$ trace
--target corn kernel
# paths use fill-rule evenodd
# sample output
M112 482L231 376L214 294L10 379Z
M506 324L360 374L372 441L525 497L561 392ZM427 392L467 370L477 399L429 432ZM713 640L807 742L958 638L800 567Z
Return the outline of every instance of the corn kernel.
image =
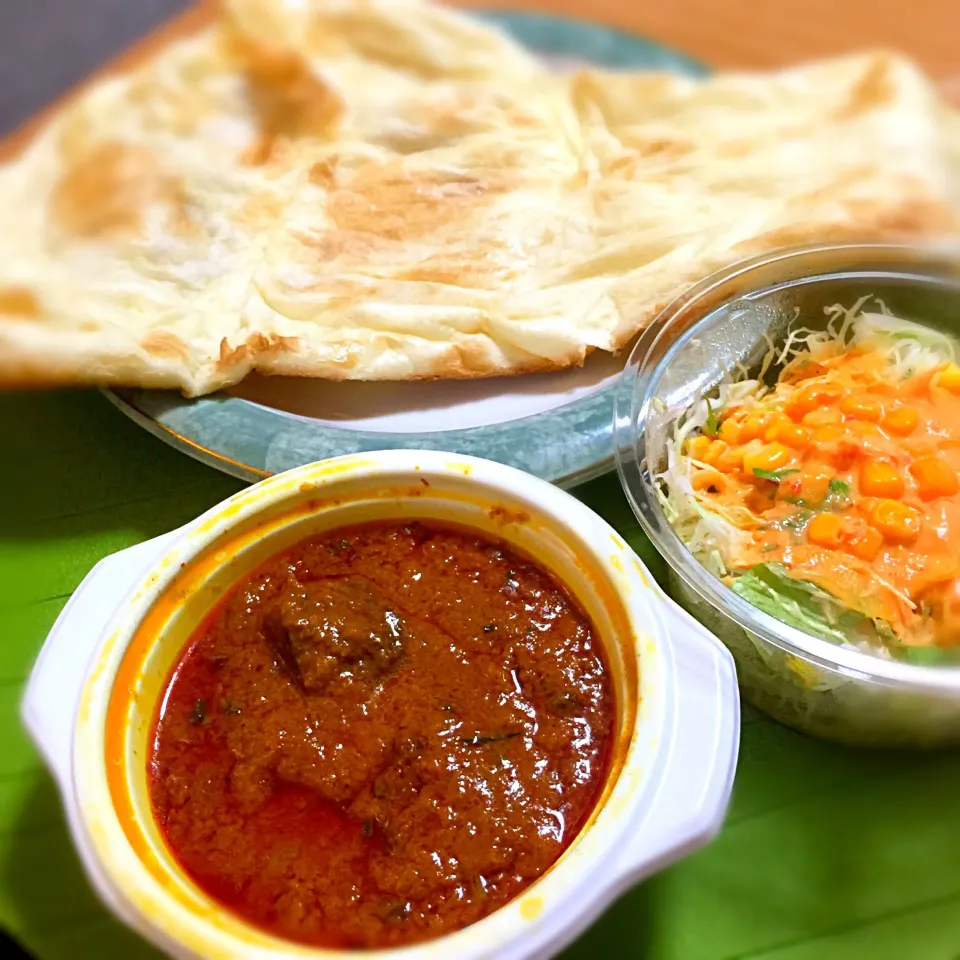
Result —
M898 436L908 436L916 427L919 419L916 409L909 407L899 407L887 412L882 421L882 425L888 432Z
M817 428L829 425L838 424L842 422L842 415L840 411L832 406L827 408L815 409L805 414L802 419L802 423L806 426L812 428Z
M846 434L842 427L834 424L829 424L814 431L811 438L812 443L817 447L836 442L843 438Z
M904 480L898 469L891 463L882 460L866 461L861 467L859 482L860 491L865 495L875 497L898 499L903 496L905 485Z
M908 467L916 483L917 493L923 501L941 497L954 496L958 491L958 481L956 473L946 460L938 456L926 456L916 460Z
M688 439L685 444L685 451L687 455L693 459L702 461L705 454L710 445L711 441L706 437L702 435L698 435Z
M960 368L955 364L951 363L937 375L934 382L940 387L954 393L960 393Z
M871 527L867 527L848 537L846 548L852 555L867 562L872 562L879 553L883 543L883 537L879 531Z
M814 544L835 549L841 547L843 540L843 522L838 515L830 513L821 513L814 516L806 526L806 534L808 541Z
M740 442L745 443L755 439L761 439L769 425L773 422L774 415L770 413L752 413L746 417L741 427Z
M775 413L763 434L763 438L765 442L772 442L774 434L778 427L785 423L792 423L793 421L788 417L780 413Z
M714 439L709 445L702 458L704 462L712 466L716 466L719 459L728 449L728 444L722 440Z
M868 396L848 394L841 399L839 406L842 413L852 419L874 422L878 422L883 415L883 408L880 402Z
M720 425L718 433L719 438L732 445L736 444L740 442L741 426L737 421L727 418Z
M839 400L843 393L842 388L835 384L822 382L810 384L799 389L793 396L787 404L786 411L791 417L798 420L814 409L827 407Z
M871 509L869 515L871 525L879 531L886 540L897 543L909 543L914 541L919 534L922 524L922 517L919 511L896 500L890 499L880 499Z
M764 437L767 442L778 442L798 450L805 450L810 444L810 431L804 427L794 423L785 417L783 421L778 421L767 430Z
M745 472L752 473L757 469L769 471L780 469L790 462L792 454L788 448L778 443L770 443L756 450L752 450L745 453L743 466Z

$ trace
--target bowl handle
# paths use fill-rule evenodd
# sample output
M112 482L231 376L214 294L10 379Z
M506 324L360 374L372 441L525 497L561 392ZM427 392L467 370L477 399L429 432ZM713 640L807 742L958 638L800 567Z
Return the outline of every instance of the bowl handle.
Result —
M121 601L165 550L167 544L178 532L172 532L106 557L95 565L75 591L61 612L46 639L28 680L21 706L21 720L62 790L69 790L74 725L81 691L92 659Z
M667 720L670 751L666 759L661 785L645 818L621 854L623 886L632 885L709 842L719 831L729 802L738 754L740 726L739 698L733 657L716 637L664 594L661 604L675 665L675 677L672 717Z

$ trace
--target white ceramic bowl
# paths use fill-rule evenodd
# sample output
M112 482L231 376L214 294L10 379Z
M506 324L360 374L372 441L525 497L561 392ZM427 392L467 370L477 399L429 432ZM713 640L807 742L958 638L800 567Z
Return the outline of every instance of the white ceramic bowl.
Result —
M107 906L150 941L174 957L263 958L343 957L341 952L315 949L271 937L220 907L183 873L167 849L150 813L146 767L151 720L171 666L190 634L225 589L269 556L316 532L362 521L402 517L451 521L503 539L554 572L576 596L599 631L614 678L619 712L615 760L596 812L558 862L515 900L464 930L413 947L364 953L372 960L550 956L588 925L622 890L709 840L719 827L728 801L737 754L739 713L733 660L721 644L660 592L636 556L614 530L573 497L520 471L485 461L433 452L394 451L335 459L299 468L246 489L179 530L107 558L95 567L60 615L33 671L23 705L24 722L58 780L74 839L92 881Z

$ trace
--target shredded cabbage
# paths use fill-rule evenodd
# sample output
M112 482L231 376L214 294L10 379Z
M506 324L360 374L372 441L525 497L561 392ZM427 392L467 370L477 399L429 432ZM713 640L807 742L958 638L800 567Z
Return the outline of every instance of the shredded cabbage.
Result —
M778 564L748 564L744 559L753 542L752 532L763 520L745 507L723 505L693 488L693 474L707 467L684 453L687 439L704 431L709 421L732 406L748 409L759 403L770 390L763 378L774 364L787 373L792 365L834 354L855 344L883 354L894 377L903 379L956 359L956 343L943 333L893 316L881 300L867 296L846 308L838 304L825 308L825 330L798 325L799 316L795 317L781 346L770 343L757 375L742 368L708 397L701 397L674 425L666 444L666 466L655 478L658 499L669 523L697 560L715 575L725 579L740 596L786 623L834 643L917 662L938 662L951 654L903 646L889 624L870 619L850 609L824 589L791 577L786 568ZM780 381L780 391L790 393L790 384ZM874 310L863 309L872 299L876 305ZM831 487L831 496L843 496Z
M690 435L703 430L710 414L707 398L701 398L682 420L675 424L673 436L667 441L667 467L657 478L657 495L668 521L700 563L719 576L727 576L727 561L740 555L750 542L750 535L743 527L760 521L752 513L745 517L736 513L723 511L715 504L706 505L693 489L691 476L698 463L683 453L684 442ZM722 410L731 405L755 402L769 390L760 380L742 380L721 385L714 400L709 401L715 410Z

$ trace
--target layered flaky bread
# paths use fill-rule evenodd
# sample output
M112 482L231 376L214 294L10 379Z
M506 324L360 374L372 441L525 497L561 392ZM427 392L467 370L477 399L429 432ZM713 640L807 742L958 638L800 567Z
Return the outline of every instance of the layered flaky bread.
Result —
M335 379L404 380L508 375L577 366L592 349L614 351L628 343L683 286L736 259L801 241L936 236L958 232L944 109L922 73L890 53L870 53L769 74L717 75L709 79L591 71L559 76L495 30L420 0L227 0L201 29L164 45L124 71L91 84L57 113L0 174L0 384L79 383L173 387L195 396L235 383L251 371Z

